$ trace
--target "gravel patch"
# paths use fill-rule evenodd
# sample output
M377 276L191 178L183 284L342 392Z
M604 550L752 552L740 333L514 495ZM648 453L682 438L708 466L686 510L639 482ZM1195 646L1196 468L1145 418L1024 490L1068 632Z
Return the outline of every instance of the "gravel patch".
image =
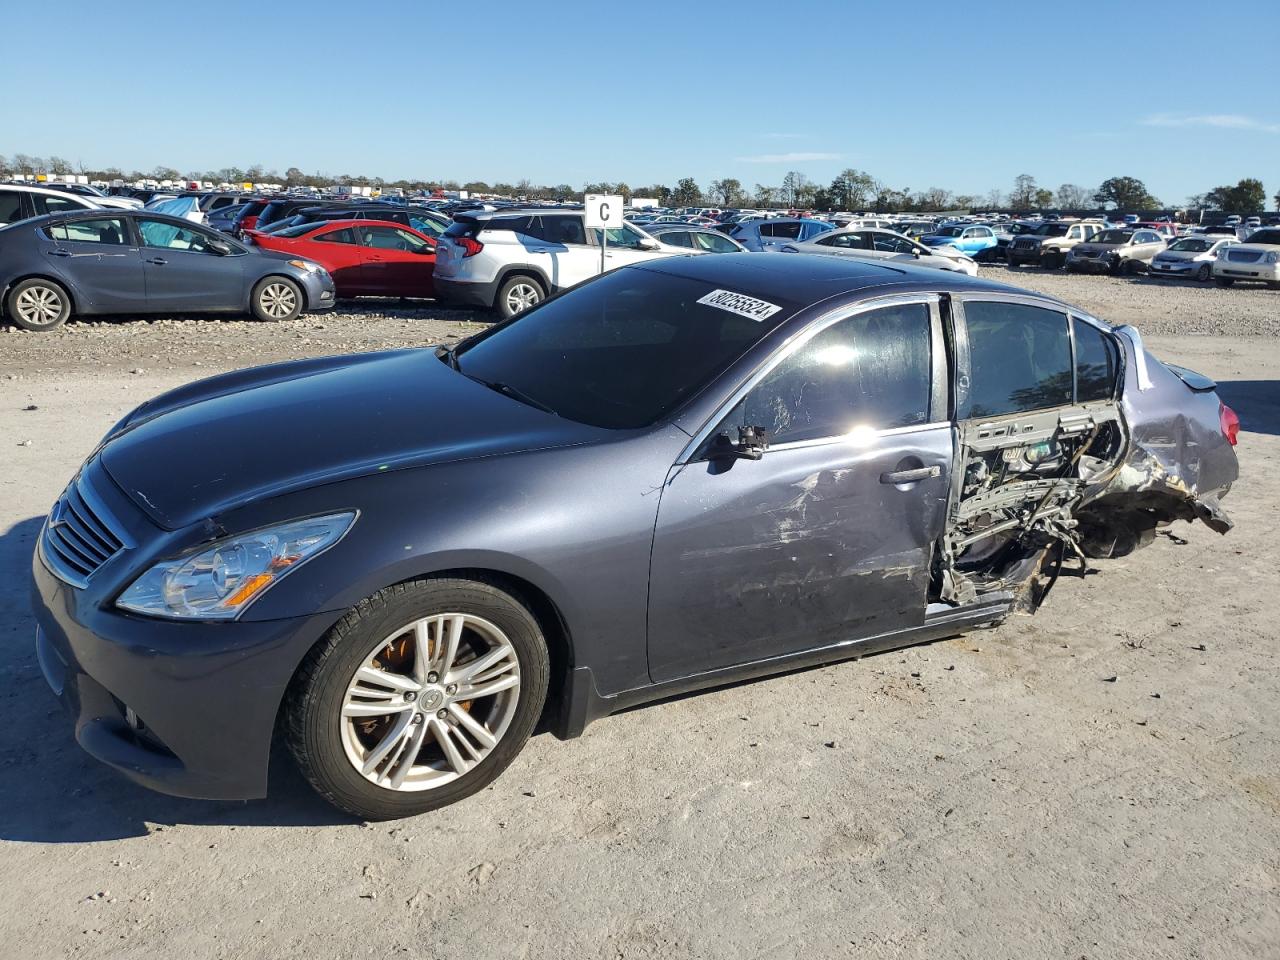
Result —
M305 315L294 321L272 324L207 316L116 318L75 321L52 333L31 333L0 325L0 376L15 377L36 373L89 368L99 373L208 368L211 372L298 357L409 347L456 340L478 332L495 319L494 313L447 308L431 302L364 299L340 302L335 312ZM1077 275L1031 268L1011 269L995 266L983 268L982 277L1048 294L1077 305L1110 322L1134 324L1146 335L1280 336L1280 292L1258 287L1221 288L1188 282Z

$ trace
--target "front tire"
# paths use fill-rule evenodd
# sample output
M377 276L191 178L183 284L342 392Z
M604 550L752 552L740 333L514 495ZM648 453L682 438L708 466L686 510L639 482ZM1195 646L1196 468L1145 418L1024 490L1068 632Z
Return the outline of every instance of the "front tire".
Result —
M293 281L285 277L274 276L263 279L256 284L251 295L251 310L255 319L265 322L276 322L292 320L298 317L303 310L304 300L300 287Z
M1196 276L1196 280L1203 283L1211 281L1212 275L1211 264L1203 264L1198 270Z
M282 716L286 740L303 774L321 795L340 809L366 820L385 820L423 813L462 800L491 783L520 753L543 709L550 671L546 642L532 613L520 600L486 582L445 578L420 580L389 587L353 608L307 656L290 686Z
M495 305L502 319L508 319L531 308L546 298L546 291L538 280L528 275L515 275L506 280L501 287L497 296Z
M53 281L41 278L27 279L13 287L6 299L6 314L13 323L21 329L34 332L44 332L52 330L65 323L71 312L71 297L61 285Z

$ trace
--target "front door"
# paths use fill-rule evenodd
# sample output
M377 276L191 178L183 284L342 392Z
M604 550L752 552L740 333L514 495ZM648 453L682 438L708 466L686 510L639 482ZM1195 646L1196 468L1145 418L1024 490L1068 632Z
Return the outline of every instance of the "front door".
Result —
M247 301L240 255L220 255L214 248L215 244L226 244L225 238L190 224L180 226L172 221L140 217L135 220L142 243L142 254L146 283L147 309L153 312L173 310L204 311L243 309Z
M864 309L824 326L756 380L687 461L674 467L662 493L655 533L650 580L649 655L653 680L662 681L900 630L924 622L933 545L943 532L953 441L944 395L945 362L935 302L908 299ZM766 427L772 440L759 460L713 458L707 452L720 432L736 440L738 426Z
M49 240L40 242L44 255L75 283L77 295L89 304L95 312L121 312L145 309L144 264L123 217L103 217L90 219L73 219L52 223L41 232Z
M433 295L434 248L424 239L403 228L371 225L356 228L361 240L362 270L365 288L375 294L404 297L428 297Z

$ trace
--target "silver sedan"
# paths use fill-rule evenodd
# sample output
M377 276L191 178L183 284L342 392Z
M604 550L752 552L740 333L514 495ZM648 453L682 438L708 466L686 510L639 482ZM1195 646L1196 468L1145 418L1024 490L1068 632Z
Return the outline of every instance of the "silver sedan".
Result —
M1225 249L1238 243L1236 239L1212 235L1187 236L1175 241L1165 250L1157 254L1152 260L1149 270L1150 277L1180 277L1207 282L1212 279L1214 261L1225 255Z
M881 229L850 228L825 233L806 241L792 242L780 248L782 252L798 252L848 256L866 259L910 262L916 265L963 273L969 276L978 276L978 265L974 260L952 247L931 248L892 231Z

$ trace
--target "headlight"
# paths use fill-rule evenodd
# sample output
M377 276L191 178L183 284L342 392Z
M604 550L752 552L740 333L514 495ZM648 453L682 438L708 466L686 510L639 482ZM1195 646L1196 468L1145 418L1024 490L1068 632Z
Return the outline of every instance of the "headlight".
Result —
M116 602L120 608L156 617L203 620L235 618L276 581L338 541L353 524L357 514L349 512L285 523L229 538L195 553L157 563L133 583Z
M1271 252L1266 254L1265 258L1265 262L1269 264L1274 264L1280 261L1280 253L1276 252Z
M317 272L321 273L325 272L324 268L319 264L311 261L299 259L289 260L289 264L303 270L310 272Z

